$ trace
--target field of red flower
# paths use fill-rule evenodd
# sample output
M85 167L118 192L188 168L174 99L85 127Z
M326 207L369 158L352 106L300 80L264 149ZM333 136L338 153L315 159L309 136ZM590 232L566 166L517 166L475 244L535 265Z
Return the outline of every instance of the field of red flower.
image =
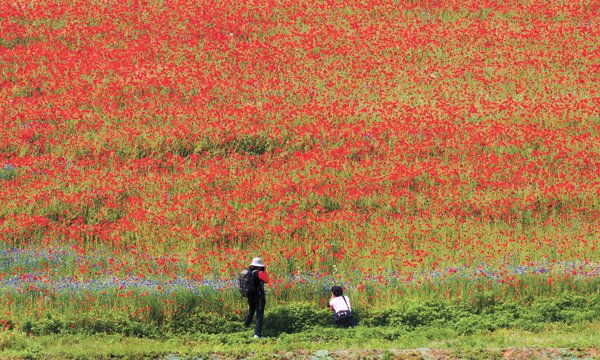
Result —
M2 0L0 19L0 238L2 246L0 281L5 304L13 304L15 294L59 292L71 284L82 295L99 282L117 296L160 294L165 285L191 287L207 282L220 291L235 286L227 282L256 255L264 258L275 282L270 286L275 301L299 300L311 291L297 291L308 283L313 289L340 282L373 306L390 304L411 291L457 298L478 290L531 294L569 288L595 291L600 274L600 80L600 4L593 0L449 1L294 1L87 0Z

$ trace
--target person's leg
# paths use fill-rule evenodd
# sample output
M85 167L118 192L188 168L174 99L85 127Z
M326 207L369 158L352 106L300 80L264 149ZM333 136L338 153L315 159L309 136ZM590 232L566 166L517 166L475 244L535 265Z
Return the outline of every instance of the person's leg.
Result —
M352 326L353 318L347 318L344 323L344 327L347 328L351 327Z
M266 300L264 297L260 296L256 304L256 313L255 334L257 336L262 337L262 329L263 325L264 315Z
M257 306L256 307L257 302L254 296L248 296L248 305L249 307L248 314L245 320L244 327L249 328L252 322Z

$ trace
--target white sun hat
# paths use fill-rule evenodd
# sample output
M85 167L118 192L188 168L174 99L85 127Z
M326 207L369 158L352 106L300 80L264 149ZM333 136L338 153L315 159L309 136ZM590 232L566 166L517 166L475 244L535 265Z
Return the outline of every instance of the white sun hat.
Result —
M265 265L262 259L258 257L257 257L252 260L251 266L261 267L265 267Z

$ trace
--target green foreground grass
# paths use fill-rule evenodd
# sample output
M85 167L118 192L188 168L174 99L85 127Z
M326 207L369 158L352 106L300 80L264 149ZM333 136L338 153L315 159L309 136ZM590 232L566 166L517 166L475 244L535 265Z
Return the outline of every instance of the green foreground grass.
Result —
M24 311L4 321L4 331L0 331L0 357L19 359L54 358L144 358L165 359L188 358L283 358L287 359L320 358L466 358L599 358L600 332L600 293L582 293L569 292L549 297L528 297L520 299L502 299L491 293L483 293L467 301L435 299L409 299L390 308L374 309L354 308L360 325L352 329L340 329L333 326L329 310L307 303L292 303L270 306L265 314L264 339L253 339L253 332L242 327L243 313L207 312L208 308L192 303L182 307L184 298L178 298L178 310L166 318L137 318L122 312L111 311L65 312L28 315Z
M0 334L1 357L15 359L50 358L58 359L115 358L195 359L212 358L245 358L254 359L277 358L295 359L359 358L469 358L473 359L486 358L599 358L600 322L583 322L574 324L548 324L540 331L533 332L513 329L503 329L491 332L481 332L471 335L460 335L450 328L426 327L407 332L392 327L378 328L359 327L352 329L345 329L314 327L302 332L261 339L252 339L252 331L241 331L236 333L207 335L203 334L159 338L153 339L129 337L121 335L72 335L62 334L43 336L32 336L16 331L5 331Z

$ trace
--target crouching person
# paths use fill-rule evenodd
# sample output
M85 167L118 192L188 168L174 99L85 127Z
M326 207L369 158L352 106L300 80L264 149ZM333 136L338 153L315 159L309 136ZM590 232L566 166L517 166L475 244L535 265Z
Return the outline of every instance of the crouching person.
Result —
M335 325L339 327L344 327L344 328L357 326L356 325L357 322L352 312L350 301L348 297L343 295L343 288L339 286L333 286L330 290L332 294L329 304L330 308L333 312L333 320Z

